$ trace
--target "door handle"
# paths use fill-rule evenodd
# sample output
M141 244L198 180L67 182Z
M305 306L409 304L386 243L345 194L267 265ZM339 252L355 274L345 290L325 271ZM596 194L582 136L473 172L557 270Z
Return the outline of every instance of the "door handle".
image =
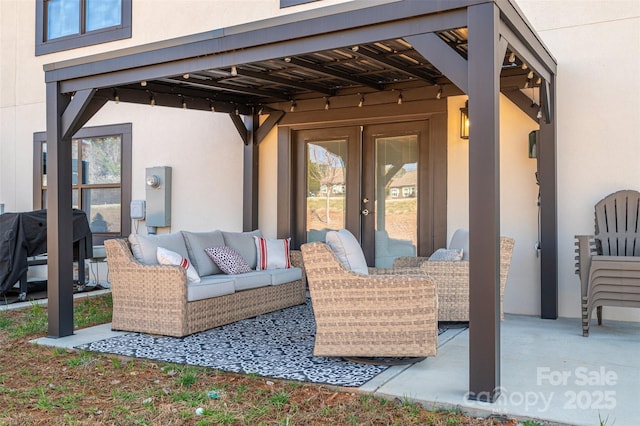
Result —
M368 216L369 214L369 210L367 209L363 209L361 212L362 215L364 216Z

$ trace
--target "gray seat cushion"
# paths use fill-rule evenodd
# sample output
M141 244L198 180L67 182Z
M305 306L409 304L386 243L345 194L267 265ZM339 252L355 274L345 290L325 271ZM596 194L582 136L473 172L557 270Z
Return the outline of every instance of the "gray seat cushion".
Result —
M276 285L283 284L302 279L302 269L295 267L291 267L293 268L265 270L271 275L271 285Z
M187 299L189 302L227 295L235 292L234 279L230 276L220 275L215 275L202 277L200 283L192 283L187 286Z
M212 275L221 273L220 269L206 253L205 250L207 248L225 245L223 236L221 231L216 230L209 232L197 232L182 231L187 249L189 254L189 258L201 277L202 276Z
M229 277L233 277L235 285L235 290L238 291L244 290L271 285L271 275L266 271L254 271L235 275L226 275Z

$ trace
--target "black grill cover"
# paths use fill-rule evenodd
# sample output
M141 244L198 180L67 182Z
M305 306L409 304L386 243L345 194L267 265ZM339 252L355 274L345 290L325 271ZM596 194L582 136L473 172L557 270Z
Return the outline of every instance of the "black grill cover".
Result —
M29 212L15 213L5 213L0 216L0 294L4 294L9 289L18 282L28 269L28 257L42 254L47 252L47 224L46 209ZM84 247L85 258L93 257L92 248L92 233L85 212L77 209L73 209L73 225L71 230L60 230L60 232L73 232L74 252L74 259L77 259L80 245Z

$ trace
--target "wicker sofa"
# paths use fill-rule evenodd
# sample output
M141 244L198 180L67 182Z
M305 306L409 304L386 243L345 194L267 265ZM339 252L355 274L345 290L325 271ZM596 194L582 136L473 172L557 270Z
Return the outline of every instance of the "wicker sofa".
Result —
M285 270L272 270L254 271L236 276L222 274L202 275L199 283L188 282L185 269L177 266L144 263L134 257L130 241L122 239L105 240L113 300L112 329L178 337L187 335L261 314L304 303L306 299L306 291L301 252L292 250L290 254L292 268ZM199 253L192 253L194 241L205 242L204 233L198 233L186 252L195 267ZM180 252L179 239L175 236L173 246L166 241L160 244L171 246L176 252ZM201 263L199 272L207 269Z
M437 283L438 303L438 321L469 321L469 261L464 259L459 261L434 261L424 257L403 257L395 259L394 268L410 268L419 267L431 277ZM504 319L503 300L515 241L511 238L501 236L500 241L500 306L501 318Z

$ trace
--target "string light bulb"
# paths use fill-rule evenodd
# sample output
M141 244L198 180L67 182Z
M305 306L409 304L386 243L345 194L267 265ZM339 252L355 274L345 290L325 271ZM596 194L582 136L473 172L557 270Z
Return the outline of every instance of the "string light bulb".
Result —
M524 61L521 66L522 69L524 70L528 68L528 66Z
M364 103L365 99L364 100L364 96L361 96L358 104L358 107L362 107Z
M182 103L182 107L183 109L187 109L187 105L186 100L183 99Z
M516 57L514 52L511 52L509 56L508 61L513 64L514 62L515 64L515 59Z
M403 103L403 97L402 93L399 93L397 100L397 104L400 105Z
M529 79L533 79L534 75L533 71L529 71L527 78Z
M239 108L236 104L234 111L235 115L239 115Z
M185 73L183 76L184 79L188 79L190 78L190 74L189 73Z
M114 89L114 100L116 104L119 104L120 100L117 90Z
M150 104L152 107L156 105L156 101L154 96L152 95L150 99Z
M325 104L324 108L325 110L329 110L330 108L330 102L328 98L325 98Z
M146 80L142 80L140 83L142 87L146 87L147 86L147 82Z
M443 91L442 87L440 86L438 90L436 95L436 99L441 99Z
M295 112L295 110L297 106L296 102L294 101L296 100L291 100L290 111L291 112Z
M237 68L235 65L231 67L231 73L230 71L231 76L236 76L238 75Z

